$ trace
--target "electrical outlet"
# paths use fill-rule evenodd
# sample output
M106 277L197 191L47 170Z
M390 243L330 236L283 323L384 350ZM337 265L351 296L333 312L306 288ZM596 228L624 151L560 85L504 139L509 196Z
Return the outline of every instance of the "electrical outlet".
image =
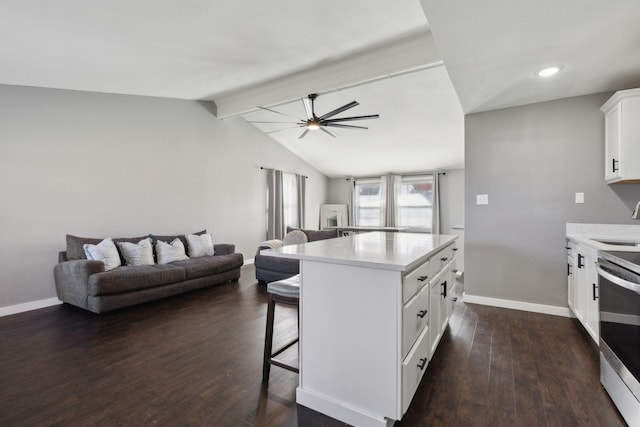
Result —
M479 195L476 195L476 204L479 205L488 205L489 201L488 196L488 194L483 194Z
M575 203L578 204L583 204L584 202L584 193L582 192L576 192L575 195Z

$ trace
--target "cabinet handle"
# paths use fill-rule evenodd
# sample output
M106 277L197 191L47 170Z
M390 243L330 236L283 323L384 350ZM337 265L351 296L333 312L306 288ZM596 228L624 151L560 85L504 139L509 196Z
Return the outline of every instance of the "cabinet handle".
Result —
M568 263L567 265L568 269L567 270L567 274L568 276L571 275L571 264Z
M596 291L598 287L594 282L592 285L593 301L594 301L599 298L596 294Z
M448 259L448 257L445 257L441 258L442 263L443 262L446 262Z
M456 252L457 250L458 252L458 248L453 248L452 251Z
M447 297L447 281L444 281L441 285L443 288L443 292L441 292L441 297L442 295L444 299L445 298Z
M420 370L424 370L425 367L427 362L427 358L426 357L424 358L419 359L419 362L417 366Z
M584 265L583 260L584 256L580 254L578 254L578 268L580 268L584 267Z
M417 317L424 318L428 311L426 310L422 310L417 313Z
M422 275L424 276L419 276L417 280L421 282L424 282L427 278L428 280L428 276L426 275Z
M612 172L616 172L620 169L617 166L617 164L620 162L614 158L612 160Z

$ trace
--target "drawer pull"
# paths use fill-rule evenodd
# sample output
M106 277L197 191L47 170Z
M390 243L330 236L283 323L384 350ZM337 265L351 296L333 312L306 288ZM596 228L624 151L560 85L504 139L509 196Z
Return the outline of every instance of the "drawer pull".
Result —
M423 370L427 363L427 359L426 357L424 358L419 359L419 364L416 366L421 370Z
M428 311L426 310L422 310L417 313L417 317L424 318Z
M417 280L421 282L423 282L428 279L428 276L426 275L422 275L424 276L419 276Z
M448 259L448 257L445 257L441 258L442 263L443 262L446 262Z
M453 248L452 251L456 252L457 250L458 252L458 248Z

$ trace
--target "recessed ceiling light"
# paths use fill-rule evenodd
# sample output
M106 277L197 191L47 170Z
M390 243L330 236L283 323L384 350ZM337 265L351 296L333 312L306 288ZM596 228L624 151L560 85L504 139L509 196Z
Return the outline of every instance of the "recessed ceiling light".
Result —
M556 66L550 66L544 68L540 70L535 73L538 77L549 77L554 75L560 71L560 67Z

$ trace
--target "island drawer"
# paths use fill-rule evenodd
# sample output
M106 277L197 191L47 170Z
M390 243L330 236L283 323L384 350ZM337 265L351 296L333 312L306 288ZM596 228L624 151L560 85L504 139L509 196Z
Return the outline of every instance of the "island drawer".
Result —
M429 275L429 261L427 261L404 276L402 280L402 286L403 304L406 304L422 287L428 283Z
M410 300L404 305L403 309L402 332L403 330L402 341L402 356L404 357L409 351L411 347L416 341L422 331L428 325L429 290L429 286L425 286Z
M457 250L455 244L452 244L438 252L430 258L429 278L434 278L442 269L454 259L455 254Z
M429 349L429 344L428 333L429 327L425 327L419 337L417 341L403 362L402 371L402 414L406 413L410 403L425 372L428 361Z

